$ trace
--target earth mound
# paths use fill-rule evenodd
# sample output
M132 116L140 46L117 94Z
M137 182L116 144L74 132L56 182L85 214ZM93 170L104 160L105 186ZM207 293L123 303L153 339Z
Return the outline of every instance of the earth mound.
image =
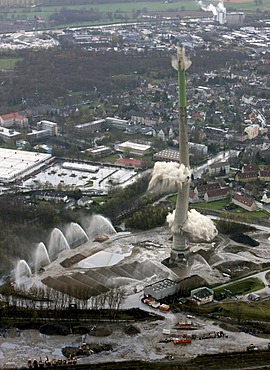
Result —
M140 330L136 327L134 325L130 325L128 326L124 329L124 333L130 336L136 335L140 333Z
M90 344L86 344L86 345L85 349L84 349L80 347L73 347L69 346L62 348L62 354L67 358L77 356L75 357L84 356L88 356L91 354L95 353L99 353L103 351L111 351L113 348L111 344L107 343L97 344L99 343L92 343Z
M41 334L50 335L69 335L70 333L70 331L67 326L55 323L46 323L39 328L39 330Z
M256 240L247 235L240 233L235 233L231 235L230 238L231 239L236 242L254 247L258 246L260 243Z

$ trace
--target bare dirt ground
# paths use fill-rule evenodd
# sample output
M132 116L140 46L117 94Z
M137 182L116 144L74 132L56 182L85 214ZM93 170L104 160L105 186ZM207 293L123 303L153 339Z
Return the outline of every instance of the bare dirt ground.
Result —
M15 329L8 330L5 336L0 336L0 368L8 367L10 364L15 363L17 367L25 367L29 358L44 359L47 355L51 360L53 357L65 359L62 353L62 347L72 346L78 347L84 342L89 344L94 343L108 343L112 345L113 349L112 351L95 354L85 357L77 358L78 364L94 364L108 362L144 360L145 361L161 361L167 358L169 355L174 357L175 361L187 361L199 355L241 351L246 351L246 347L252 343L256 344L259 349L266 349L270 338L261 338L245 333L226 330L216 322L207 319L197 318L192 320L201 327L197 330L188 331L176 329L177 323L183 320L187 320L187 315L180 313L175 314L171 313L164 313L165 319L148 322L133 323L140 332L135 335L131 335L125 334L125 325L117 324L110 325L112 334L104 336L90 335L47 336L41 334L35 330L24 330L19 332ZM183 346L175 345L171 342L167 343L162 342L168 335L163 335L163 329L168 329L172 331L169 337L180 338L185 334L213 333L222 330L226 336L221 338L197 339L192 341L191 345ZM100 327L98 323L96 331L98 331ZM137 294L134 299L138 298Z
M29 358L44 359L47 355L50 359L57 358L64 358L61 348L70 346L79 347L84 341L88 344L95 343L107 343L112 345L113 350L78 358L78 364L93 364L123 361L134 361L139 360L155 362L166 360L167 356L173 356L176 361L187 361L195 358L199 355L210 354L220 354L228 352L246 351L248 345L252 343L258 346L258 349L267 349L270 338L262 338L246 333L233 330L215 321L198 317L189 319L188 313L169 313L163 313L164 318L149 322L135 322L134 326L140 331L135 335L129 335L125 333L125 324L108 324L112 330L110 335L99 336L90 334L84 335L52 336L43 335L35 330L24 330L19 332L15 329L0 333L0 368L4 368L15 362L17 367L25 367ZM195 243L191 247L192 253L201 252L194 261L193 266L194 272L201 273L212 281L226 282L226 278L216 269L217 265L237 261L238 266L251 260L259 266L262 261L270 261L268 233L257 232L253 234L260 242L260 246L255 248L240 246L224 237L220 237L219 242L210 244ZM162 267L161 261L168 256L170 245L168 238L168 231L160 227L156 233L150 232L122 236L118 236L101 246L105 250L118 251L127 255L127 260L133 262L133 259L151 261ZM157 313L153 309L141 303L144 285L160 278L154 274L149 281L136 281L126 287L128 296L122 308L140 307L142 309ZM185 334L203 334L223 331L226 336L199 340L195 338L190 345L185 346L175 345L171 342L165 343L163 329L171 330L169 337L180 338ZM198 330L181 330L177 327L178 321L192 320L198 326ZM205 254L213 255L211 267L201 255ZM53 273L59 272L59 261L52 264ZM85 244L81 249L89 249L89 245ZM148 264L146 268L150 268L153 264ZM97 331L101 324L97 323ZM49 267L44 273L49 273Z

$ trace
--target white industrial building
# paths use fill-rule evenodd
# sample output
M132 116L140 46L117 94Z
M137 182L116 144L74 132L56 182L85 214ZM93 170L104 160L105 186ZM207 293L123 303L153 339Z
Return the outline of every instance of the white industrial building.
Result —
M62 168L66 168L67 169L80 171L85 172L89 172L94 173L99 171L99 167L83 163L73 162L64 162L62 166Z
M147 285L144 289L144 293L146 296L150 296L158 300L165 298L168 296L175 294L179 291L179 283L167 278L165 279L157 282L150 285Z
M13 129L3 128L5 127L0 127L0 138L5 142L7 142L11 140L15 140L21 137L21 133Z
M127 141L123 143L118 145L118 150L122 152L128 151L130 155L131 154L141 156L148 154L152 151L152 149L151 145L140 144L129 141Z
M58 124L54 122L46 120L42 120L37 123L37 126L39 126L43 129L41 130L48 130L50 132L50 136L57 136L58 134Z
M8 149L0 148L0 182L5 183L11 183L21 178L34 172L42 167L51 160L52 155L37 152L33 152L17 150Z

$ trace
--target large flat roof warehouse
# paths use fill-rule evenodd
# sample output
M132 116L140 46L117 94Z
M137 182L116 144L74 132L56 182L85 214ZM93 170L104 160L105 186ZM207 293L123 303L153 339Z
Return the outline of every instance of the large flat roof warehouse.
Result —
M21 177L30 174L42 166L51 158L51 154L46 154L37 152L33 152L17 150L8 149L0 148L0 182L5 183L10 183L15 181Z

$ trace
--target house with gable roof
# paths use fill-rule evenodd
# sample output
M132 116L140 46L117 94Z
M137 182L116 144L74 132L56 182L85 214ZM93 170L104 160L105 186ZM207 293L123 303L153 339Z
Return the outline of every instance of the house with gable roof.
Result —
M204 194L204 198L205 202L209 202L213 201L222 200L228 198L230 195L230 188L228 187L223 188L210 190L209 190Z
M234 193L232 196L232 203L233 203L238 206L251 212L257 210L258 207L257 206L255 202L252 198L245 196L239 193Z
M195 187L194 191L199 197L203 197L206 192L210 190L219 189L221 188L219 181L214 183L203 184L199 184Z
M260 170L259 173L259 179L262 181L266 182L270 182L270 171L269 169L267 170Z
M28 127L28 119L24 116L20 114L17 112L12 112L14 113L5 114L0 116L0 126L7 128L13 127L26 128Z
M199 198L198 196L194 191L190 190L189 195L189 203L193 203L191 204L198 202L199 202Z
M252 171L248 172L238 172L235 176L235 180L239 182L253 182L257 180L258 176L258 172L256 171Z
M176 136L171 124L172 123L163 123L159 125L154 127L153 128L154 132L154 136L159 138L164 141L174 138Z

